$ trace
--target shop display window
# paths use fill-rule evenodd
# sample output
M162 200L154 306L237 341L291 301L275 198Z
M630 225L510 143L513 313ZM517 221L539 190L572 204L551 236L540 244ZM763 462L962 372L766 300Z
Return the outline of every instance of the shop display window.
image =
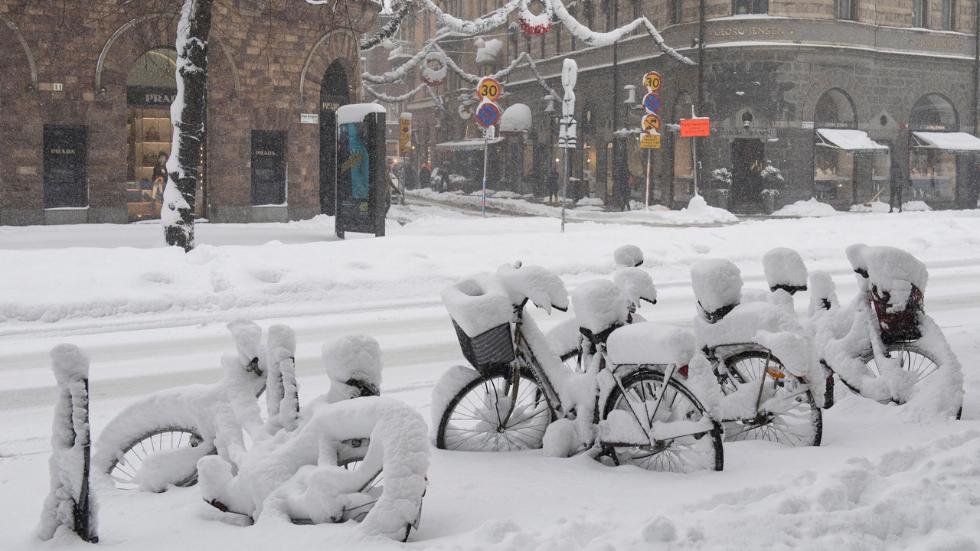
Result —
M956 157L951 153L938 150L921 148L912 148L910 163L910 200L918 200L951 201L955 200L956 167Z

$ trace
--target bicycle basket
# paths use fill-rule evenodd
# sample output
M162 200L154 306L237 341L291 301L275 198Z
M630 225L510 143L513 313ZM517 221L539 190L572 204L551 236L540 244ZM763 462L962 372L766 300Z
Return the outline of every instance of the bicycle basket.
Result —
M871 299L875 314L879 324L883 344L892 344L898 342L906 342L918 340L922 336L918 324L918 314L923 308L923 294L919 288L913 285L908 301L904 310L899 312L888 312L890 294L886 291L880 293L877 287L873 287L871 293Z
M454 320L453 325L457 335L462 352L471 365L483 374L495 368L506 365L515 359L513 340L509 323L502 324L473 337L468 336Z

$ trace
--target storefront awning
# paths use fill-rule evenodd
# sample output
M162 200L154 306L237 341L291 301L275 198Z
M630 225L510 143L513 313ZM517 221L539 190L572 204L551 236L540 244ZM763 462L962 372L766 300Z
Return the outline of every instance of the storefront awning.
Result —
M916 147L954 152L980 152L980 139L966 132L912 132Z
M445 142L437 144L435 147L441 149L448 149L454 151L463 151L480 150L484 149L485 140L481 138L473 138L473 139L451 142ZM501 142L504 139L497 137L487 141L491 145Z
M848 129L816 129L817 134L818 145L839 149L851 152L877 152L884 153L888 151L888 147L877 142L869 138L866 132L858 130Z

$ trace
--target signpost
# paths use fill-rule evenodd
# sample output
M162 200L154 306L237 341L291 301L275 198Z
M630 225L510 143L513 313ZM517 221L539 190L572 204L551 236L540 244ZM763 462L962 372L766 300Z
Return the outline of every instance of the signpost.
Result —
M574 117L575 101L576 97L574 92L574 88L577 80L577 63L572 59L566 58L563 63L562 74L562 81L564 92L562 103L562 113L558 145L563 151L563 183L561 209L561 232L564 233L566 216L565 209L567 198L567 190L569 179L569 167L568 150L577 148L577 124Z
M663 105L658 93L663 83L662 75L655 71L650 71L644 75L642 83L647 88L647 94L643 97L642 104L646 112L641 122L640 148L646 150L645 198L646 210L650 207L651 184L651 150L661 148L661 138L660 131L662 127L662 120L658 114Z
M710 118L706 117L697 117L692 106L692 119L680 119L680 134L681 138L693 138L706 137L710 136ZM694 165L694 194L698 195L699 186L698 177L699 170L697 154L697 140L695 139L692 145L692 154Z
M489 144L489 138L494 126L499 120L502 112L496 102L503 93L503 87L497 80L491 77L483 77L477 87L476 96L482 100L475 112L475 120L484 130L484 160L482 184L481 215L486 216L486 199Z

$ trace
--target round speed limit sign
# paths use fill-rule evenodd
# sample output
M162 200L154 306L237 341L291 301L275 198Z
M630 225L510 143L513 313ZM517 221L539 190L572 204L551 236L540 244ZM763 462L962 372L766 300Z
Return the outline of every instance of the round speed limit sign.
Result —
M495 102L499 99L503 91L503 88L499 81L491 77L485 77L478 83L476 94L479 99L486 99L490 101Z
M642 130L645 132L655 131L659 132L661 130L662 124L661 118L655 114L648 114L643 117L642 122Z
M654 71L650 71L644 75L643 82L644 86L648 89L649 92L654 92L658 91L661 87L662 83L662 77L659 72Z

